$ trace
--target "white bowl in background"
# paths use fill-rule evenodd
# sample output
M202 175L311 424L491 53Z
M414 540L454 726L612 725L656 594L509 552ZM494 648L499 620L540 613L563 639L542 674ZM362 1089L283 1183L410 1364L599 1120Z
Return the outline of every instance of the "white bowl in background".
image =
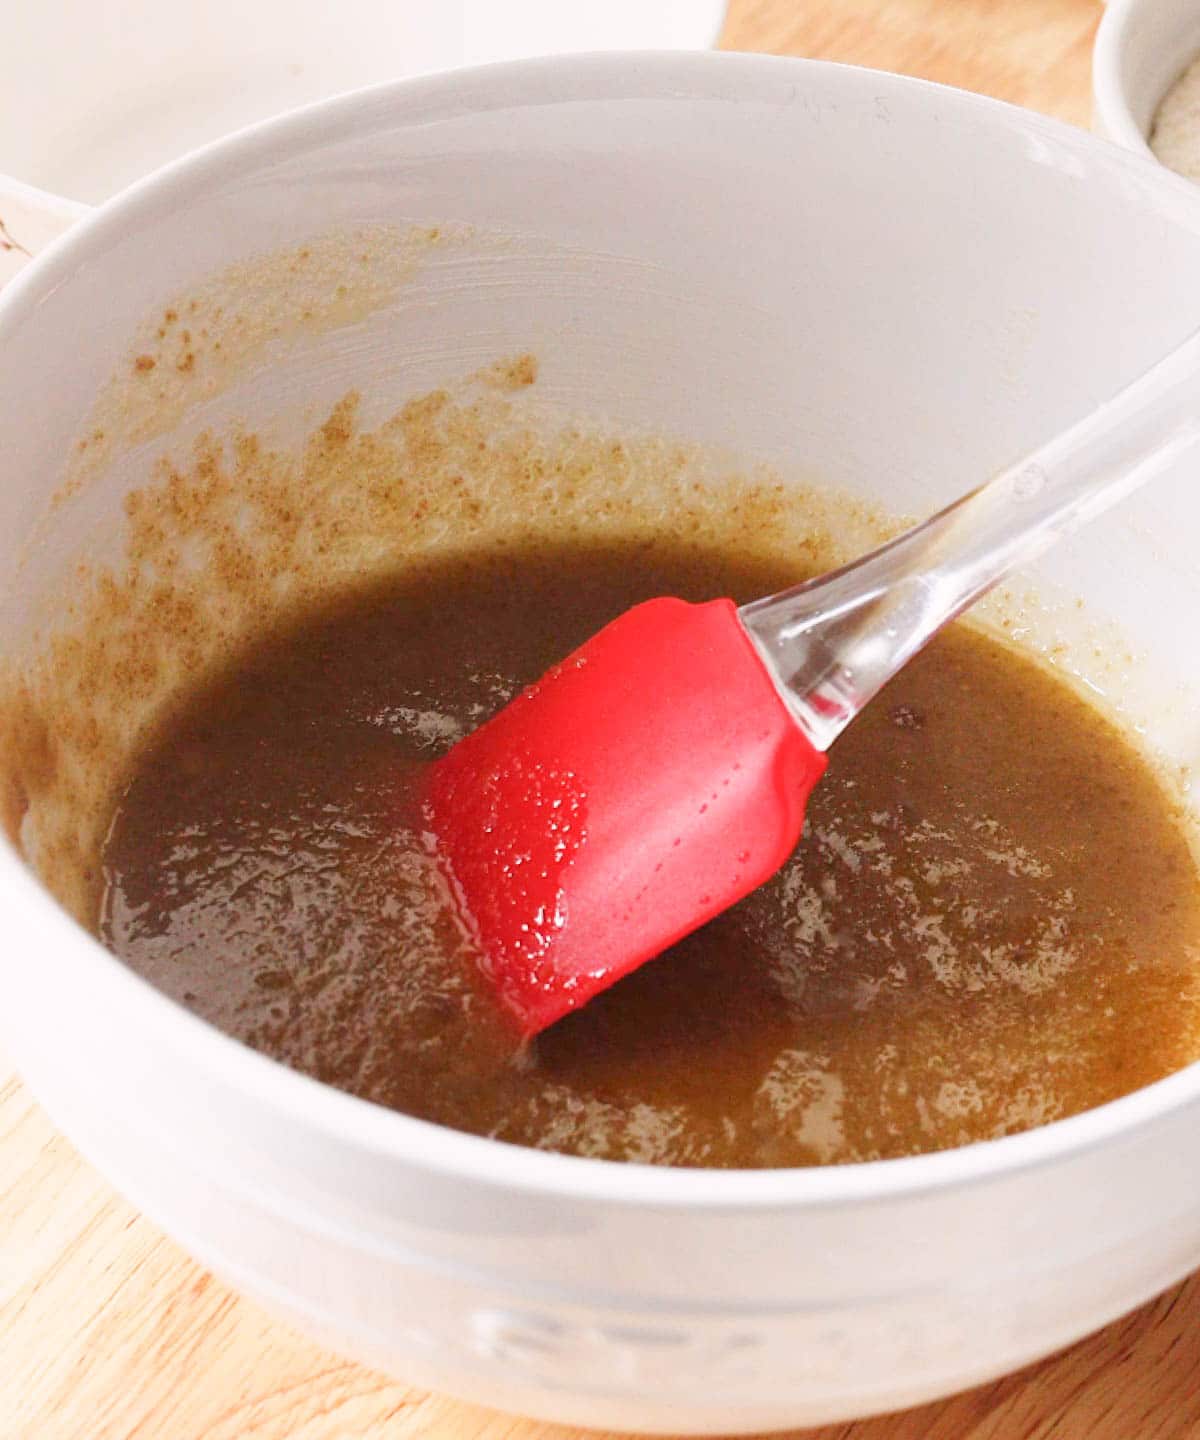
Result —
M1109 0L1096 37L1093 54L1094 127L1100 134L1140 154L1153 157L1148 140L1157 109L1173 83L1200 52L1200 6L1193 0Z
M927 513L1090 409L1200 324L1200 193L1087 134L976 96L868 70L745 55L629 55L526 62L406 82L333 101L226 140L126 191L59 240L0 295L0 657L19 661L71 596L62 578L124 524L123 500L189 425L291 425L302 400L321 405L356 385L378 411L506 353L537 352L545 398L564 409L732 447L910 513ZM790 1172L671 1171L539 1153L440 1128L335 1092L238 1045L144 984L66 916L6 842L0 841L0 1027L31 1088L83 1152L156 1222L242 1290L339 1349L419 1383L515 1411L567 1422L679 1434L746 1432L844 1419L925 1401L1025 1364L1126 1312L1200 1264L1200 1065L1102 1108L1022 1135L927 1157ZM98 391L128 360L138 323L230 262L361 222L462 226L509 237L482 260L436 255L351 332L298 333L166 434L114 456L75 496L49 504ZM1182 763L1197 760L1195 629L1200 622L1200 494L1189 472L1167 476L1040 562L1033 578L1116 623L1166 682L1129 691L1150 739Z
M596 5L552 0L338 0L177 0L41 0L6 7L0 22L0 173L76 201L96 204L151 170L223 134L307 103L371 84L467 65L545 54L641 48L705 48L716 43L726 0L606 0Z
M540 55L636 49L703 49L717 42L727 0L607 0L599 5L530 0L341 0L335 18L326 0L183 0L183 4L149 0L47 0L11 8L0 20L0 287L65 227L128 184L203 144L287 110L369 85L468 65Z

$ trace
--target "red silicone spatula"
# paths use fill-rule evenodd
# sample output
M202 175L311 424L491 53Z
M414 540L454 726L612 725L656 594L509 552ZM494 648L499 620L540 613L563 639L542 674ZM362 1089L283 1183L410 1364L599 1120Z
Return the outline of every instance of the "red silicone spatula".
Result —
M526 1034L537 1033L750 892L780 867L799 839L806 799L825 768L824 752L851 719L932 635L1008 573L1166 467L1200 438L1200 343L1198 336L1124 392L1039 451L906 534L840 571L738 609L727 599L696 605L669 598L648 601L619 617L433 766L425 801L430 833L464 916L475 934L484 971Z

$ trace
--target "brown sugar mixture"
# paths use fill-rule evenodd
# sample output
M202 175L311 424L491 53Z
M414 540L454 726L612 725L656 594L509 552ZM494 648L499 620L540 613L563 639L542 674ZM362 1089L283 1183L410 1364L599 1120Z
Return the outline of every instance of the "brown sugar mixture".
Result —
M463 1130L572 1154L673 1165L743 1167L811 1165L906 1155L1011 1133L1111 1100L1192 1060L1200 1046L1200 888L1191 849L1152 770L1115 728L1050 671L979 631L956 627L920 656L839 741L810 807L804 840L782 873L758 893L546 1033L524 1054L476 981L467 942L445 906L407 799L422 766L623 608L656 594L747 599L796 581L789 569L704 544L642 539L477 554L413 572L272 636L182 707L138 764L110 829L98 926L109 945L157 986L254 1048L356 1095Z

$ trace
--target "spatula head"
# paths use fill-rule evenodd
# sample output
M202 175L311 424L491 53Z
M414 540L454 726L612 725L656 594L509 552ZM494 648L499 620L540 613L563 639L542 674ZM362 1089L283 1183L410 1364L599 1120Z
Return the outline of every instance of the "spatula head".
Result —
M442 864L478 945L483 971L527 1035L546 1027L753 890L780 867L799 839L806 799L826 763L797 728L728 599L698 605L658 598L620 616L434 765L426 794L425 815Z

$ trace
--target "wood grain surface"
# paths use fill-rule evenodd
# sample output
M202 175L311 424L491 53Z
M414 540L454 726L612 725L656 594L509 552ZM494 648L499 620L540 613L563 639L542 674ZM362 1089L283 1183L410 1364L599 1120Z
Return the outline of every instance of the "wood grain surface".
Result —
M19 1082L0 1065L0 1440L442 1440L573 1440L580 1432L507 1418L415 1390L331 1356L275 1323L213 1279L123 1202L51 1127ZM1089 49L1100 11L1097 0L733 0L722 43L729 48L815 56L883 67L982 91L1084 124L1089 116ZM804 1432L805 1440L1173 1440L1200 1436L1200 1275L1125 1320L1026 1372L938 1404L882 1419Z

